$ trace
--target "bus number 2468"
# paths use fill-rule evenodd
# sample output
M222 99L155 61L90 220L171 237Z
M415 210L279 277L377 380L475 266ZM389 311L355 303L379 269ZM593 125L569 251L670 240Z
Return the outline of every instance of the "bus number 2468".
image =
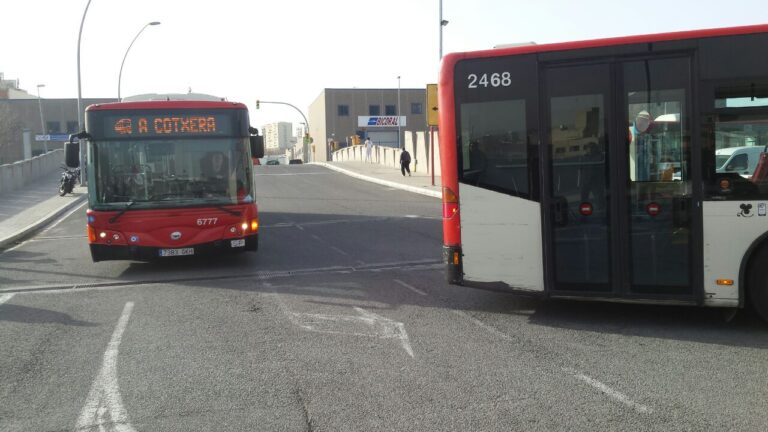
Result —
M481 74L483 75L471 74L467 75L467 88L490 87L509 87L512 83L512 77L509 72L495 72L491 74Z
M495 73L478 75L473 73L467 76L468 82L468 88L477 88L482 87L486 88L491 87L507 87L511 85L511 76L510 72L503 72L501 73Z

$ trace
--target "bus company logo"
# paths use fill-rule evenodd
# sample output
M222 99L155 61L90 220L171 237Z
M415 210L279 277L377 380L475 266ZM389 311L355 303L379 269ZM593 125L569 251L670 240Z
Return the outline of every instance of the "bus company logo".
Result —
M124 118L117 121L114 125L114 130L117 134L121 135L132 134L132 120L128 118Z
M177 231L170 233L170 238L173 240L179 240L182 236L181 232Z
M367 125L370 126L398 126L398 116L372 116L374 117L369 117Z
M754 216L754 214L750 212L753 206L750 204L742 203L740 206L741 212L736 216L741 217L750 217Z

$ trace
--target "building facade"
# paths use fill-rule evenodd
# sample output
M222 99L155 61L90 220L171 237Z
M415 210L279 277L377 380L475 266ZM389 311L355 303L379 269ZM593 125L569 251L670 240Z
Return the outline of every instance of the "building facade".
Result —
M295 142L292 131L292 123L288 122L277 122L264 125L262 128L262 132L264 137L265 151L268 154L274 155L279 154L284 154L286 149L291 148Z
M23 98L0 98L0 114L3 118L0 124L0 148L0 164L11 163L29 156L35 156L44 152L46 148L50 150L64 147L64 135L78 132L77 99L39 99L35 96L33 99ZM82 99L82 106L86 107L92 104L115 102L114 98L101 98L99 99ZM49 140L43 140L37 135L50 135ZM25 154L25 139L27 143L27 154ZM6 129L10 133L3 133Z
M324 89L310 106L309 113L310 132L313 142L309 149L311 161L329 161L332 149L352 145L356 135L361 142L370 137L376 145L395 147L403 145L404 131L426 131L426 89L394 89Z

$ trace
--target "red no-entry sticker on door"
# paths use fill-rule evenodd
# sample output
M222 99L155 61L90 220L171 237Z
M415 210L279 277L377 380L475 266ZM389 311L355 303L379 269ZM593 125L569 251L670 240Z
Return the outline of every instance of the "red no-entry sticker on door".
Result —
M647 205L646 208L647 213L651 216L656 216L660 213L661 209L660 205L658 203L652 202Z

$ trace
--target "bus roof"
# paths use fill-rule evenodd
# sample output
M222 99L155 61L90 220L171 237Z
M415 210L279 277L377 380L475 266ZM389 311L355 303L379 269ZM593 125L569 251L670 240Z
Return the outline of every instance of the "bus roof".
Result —
M201 100L153 100L151 101L119 102L91 105L86 108L86 111L117 110L131 110L154 109L236 109L247 109L245 104L236 102Z
M768 33L768 24L756 25L672 32L644 35L627 36L568 42L564 42L536 45L526 45L468 52L450 53L443 57L442 69L451 68L460 60L474 58L484 58L544 52L560 51L621 45L658 42L724 36L741 35L757 33Z

